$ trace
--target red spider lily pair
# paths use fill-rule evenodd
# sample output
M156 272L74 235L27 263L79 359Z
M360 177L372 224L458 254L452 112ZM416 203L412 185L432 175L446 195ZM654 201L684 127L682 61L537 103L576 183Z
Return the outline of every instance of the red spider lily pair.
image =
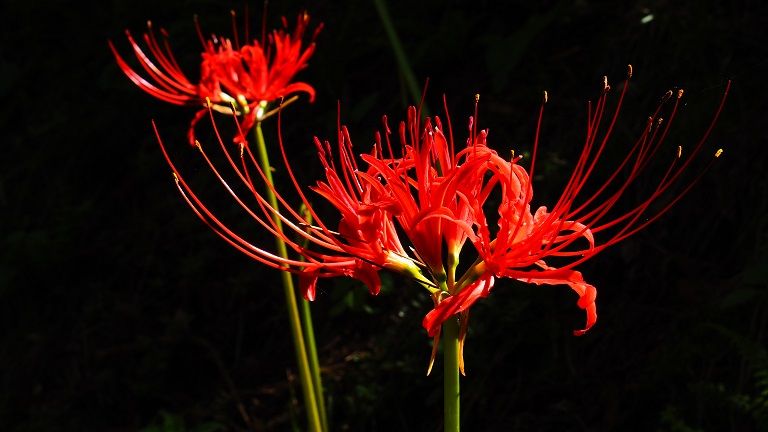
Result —
M265 117L264 109L266 104L297 92L305 92L313 101L315 92L309 84L302 82L291 82L296 73L305 67L315 48L314 40L322 28L322 24L315 29L310 44L304 49L302 40L309 22L309 14L303 13L299 14L296 27L292 33L287 30L288 22L283 18L284 29L274 30L271 34L262 36L262 40L249 41L248 28L246 24L245 37L246 44L240 45L233 11L233 39L213 36L206 40L196 20L197 32L204 49L202 56L199 83L193 83L180 68L170 47L167 33L161 28L162 39L158 41L150 21L143 38L149 50L149 56L127 30L126 34L136 57L149 80L131 68L110 41L109 45L119 66L129 79L144 91L157 98L173 104L202 107L191 121L188 135L190 143L194 144L194 127L206 113L206 100L210 101L215 111L243 116L242 130L246 133L259 120Z
M235 27L234 40L214 37L206 41L197 27L203 47L200 82L194 85L181 70L172 53L164 30L161 44L150 25L143 37L152 59L127 32L134 53L152 83L133 70L110 44L119 66L131 80L150 95L178 105L205 105L192 119L188 135L230 195L262 227L280 239L302 259L285 258L253 244L229 228L209 210L176 169L161 141L161 146L183 196L195 213L232 246L265 265L298 274L305 298L314 299L318 278L347 276L362 280L373 295L380 291L379 271L386 269L411 277L429 291L435 305L422 322L429 335L439 339L442 322L459 315L461 347L466 335L470 306L490 292L496 278L510 278L537 284L568 284L579 296L578 306L586 311L586 325L573 333L580 336L596 323L596 291L574 267L603 250L633 234L659 218L695 184L699 176L688 182L676 194L668 193L701 150L723 107L728 87L707 131L683 158L681 146L651 194L634 208L616 214L612 209L661 149L677 113L682 91L667 93L621 162L587 197L585 188L611 138L632 73L631 66L612 115L605 112L610 88L605 79L599 100L588 108L586 140L565 187L556 205L532 211L533 179L546 93L539 112L529 171L520 166L521 156L506 159L487 146L488 130L476 130L477 112L470 120L465 148L456 151L449 117L445 129L440 117L422 119L416 107L408 108L407 120L398 124L399 152L394 152L387 117L370 153L359 156L365 166L358 165L347 127L340 127L335 152L329 141L314 140L326 179L311 187L340 213L331 223L314 210L289 162L281 139L279 146L288 175L310 217L292 208L271 184L244 136L250 128L269 114L263 113L268 103L296 92L306 92L312 100L315 90L304 82L290 82L314 52L314 42L302 50L302 39L310 18L302 13L293 34L281 29L241 47ZM234 116L240 157L233 155L213 122L219 144L237 178L254 198L250 203L238 195L194 138L194 128L204 114L215 110ZM468 242L476 260L457 278L459 258ZM284 210L272 206L257 185L262 180ZM660 208L650 210L653 203L666 194L672 197ZM660 117L665 106L670 110L666 122ZM282 230L273 218L277 217L286 228Z
M210 168L238 204L266 230L279 237L303 260L282 258L250 242L226 226L207 207L178 172L161 141L164 154L174 172L181 193L194 212L220 236L243 253L268 266L298 274L306 298L314 299L317 279L344 275L363 281L374 295L380 290L379 270L385 269L407 275L428 290L435 304L422 322L429 335L439 339L441 324L458 314L461 325L460 344L465 340L470 306L489 294L496 278L510 278L537 284L561 284L570 286L579 297L577 305L586 311L586 326L574 334L581 335L596 323L596 291L574 267L657 220L697 182L698 176L684 184L676 194L667 193L700 152L723 107L728 87L707 130L684 157L680 147L670 156L671 162L651 194L635 207L615 215L611 211L652 159L665 156L662 145L675 119L683 92L667 93L623 159L590 195L582 196L609 141L631 78L631 68L612 114L606 112L609 90L607 79L597 103L589 108L585 144L559 200L549 209L543 206L532 212L532 182L546 95L540 109L529 171L520 166L521 156L504 158L487 146L488 130L476 130L476 115L470 118L467 145L456 153L450 119L445 129L439 117L422 119L415 107L408 109L407 120L399 124L400 152L393 151L391 131L384 116L383 134L377 133L372 151L359 157L366 166L357 163L348 129L341 126L334 151L329 141L314 140L326 177L311 188L340 212L332 223L315 212L291 166L281 139L279 147L286 170L313 223L289 204L267 180L246 141L239 144L239 158L215 129L220 146L236 176L254 198L249 205L222 176L200 144L196 144ZM470 244L476 259L459 278L455 277L460 254ZM276 194L284 211L270 206L256 185L261 180ZM666 195L673 195L661 208L651 210L651 204ZM286 231L277 228L272 216L280 217ZM490 215L499 215L494 227L488 220ZM660 116L665 107L669 113L665 122ZM557 259L558 268L548 262Z

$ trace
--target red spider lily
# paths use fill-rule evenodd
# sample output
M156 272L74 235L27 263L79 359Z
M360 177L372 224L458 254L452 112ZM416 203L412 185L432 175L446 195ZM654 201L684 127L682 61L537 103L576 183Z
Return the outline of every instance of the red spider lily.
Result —
M561 196L551 210L541 206L532 214L530 204L532 197L531 179L534 172L544 102L541 107L533 148L531 166L528 173L517 164L519 157L508 161L493 153L490 161L496 174L485 187L500 187L501 203L498 209L498 228L493 236L480 208L477 212L474 243L478 256L477 260L449 292L450 296L441 300L425 318L423 324L431 335L438 334L441 323L458 312L466 322L469 307L480 298L488 295L495 277L507 277L537 284L568 284L579 296L578 306L587 312L586 327L573 333L581 336L595 324L597 317L595 301L597 292L574 267L614 244L639 231L659 218L687 193L698 180L706 168L657 210L649 211L650 205L665 196L700 152L722 110L730 85L730 81L710 125L684 159L680 146L651 194L634 208L608 219L607 215L662 147L677 114L683 91L667 92L624 158L590 196L583 196L584 189L609 141L631 79L632 69L630 65L628 76L607 126L601 131L607 99L610 88L604 79L604 89L593 110L590 104L585 144ZM660 116L663 108L673 99L673 105L666 122ZM545 259L571 260L557 268L548 265ZM481 132L480 138L484 143L487 133ZM718 150L714 156L719 157L723 150ZM467 324L462 321L464 334Z
M109 45L119 66L129 79L140 88L156 98L178 105L203 106L193 118L188 134L190 143L194 143L194 127L206 112L206 99L211 100L214 110L229 114L243 115L242 128L245 133L258 121L266 117L264 110L269 102L299 92L307 93L312 101L315 94L313 87L303 82L291 82L295 75L305 67L315 48L314 40L322 28L322 24L316 28L309 45L304 49L302 40L309 23L309 16L306 12L299 14L294 32L289 32L287 20L283 18L283 29L275 30L268 35L264 34L261 41L254 39L244 45L240 44L233 11L233 40L214 36L206 40L196 19L195 23L203 48L199 83L193 83L180 68L171 49L167 32L161 28L162 39L158 40L152 25L148 21L148 31L142 35L150 54L148 55L127 29L126 34L135 55L146 75L142 75L131 68L110 41ZM246 24L244 41L249 41L248 28Z
M460 342L463 348L471 305L489 294L496 278L511 278L530 283L568 285L579 297L577 305L586 311L586 326L574 334L583 334L596 323L596 291L574 267L657 220L688 192L710 165L682 185L677 194L670 191L703 148L723 107L730 82L708 128L684 158L680 146L652 192L634 208L615 214L611 211L653 158L658 158L664 142L677 115L682 91L668 93L648 120L642 132L621 161L590 195L585 196L586 186L610 140L631 76L631 67L613 113L606 115L609 87L606 82L597 103L589 106L585 144L562 194L551 210L543 206L532 212L533 187L532 182L545 103L540 106L529 171L520 166L521 156L504 158L487 146L488 130L476 130L476 112L469 122L469 137L464 148L456 152L449 117L445 129L439 117L422 121L418 110L411 106L406 121L399 123L398 133L401 144L398 157L392 147L391 131L384 116L384 134L377 134L372 151L359 157L367 167L358 167L347 127L339 127L335 159L330 143L314 139L326 179L311 188L339 211L338 224L330 226L314 211L290 165L281 139L280 144L284 165L303 205L307 208L316 224L311 224L272 187L284 211L270 207L253 180L266 181L246 142L240 144L240 157L233 156L216 129L219 144L236 176L254 198L250 207L230 186L198 143L198 147L215 175L240 206L266 230L283 238L289 247L306 261L283 259L251 243L227 227L204 204L178 172L163 147L164 154L176 174L178 187L189 205L221 237L247 255L266 265L300 274L306 298L314 299L317 278L344 275L362 280L375 295L380 287L378 271L388 269L410 276L429 291L435 305L422 322L429 335L439 339L441 324L458 314L461 323ZM459 257L469 244L477 258L461 277L456 278ZM271 217L277 215L288 229L278 230ZM653 210L651 204L666 196L669 200ZM499 215L494 227L488 220L490 215ZM660 115L666 107L669 114L665 122Z
M330 143L314 138L319 158L325 169L326 180L318 182L313 190L323 197L340 212L340 220L335 231L314 211L289 165L281 137L280 148L286 169L310 218L291 208L285 199L269 182L246 141L240 142L239 156L234 156L222 138L213 120L212 106L208 108L220 148L234 171L236 179L242 183L254 200L250 205L232 188L213 163L200 143L195 143L209 167L232 197L256 222L273 235L281 237L289 248L301 256L303 260L284 259L271 252L251 243L230 228L210 211L177 170L158 135L164 155L174 172L177 184L184 198L196 214L227 242L248 256L268 266L298 274L305 297L314 300L316 281L322 277L349 276L360 280L368 286L372 294L378 294L380 287L379 270L385 268L411 275L426 284L431 284L420 273L418 267L407 255L401 244L389 213L397 204L376 181L359 172L351 153L352 147L346 127L339 131L338 161L334 160ZM272 190L285 212L273 208L257 187L259 180ZM283 225L283 230L278 229L272 215L278 216ZM242 134L241 126L237 121L238 134ZM307 219L313 220L314 224L307 223Z

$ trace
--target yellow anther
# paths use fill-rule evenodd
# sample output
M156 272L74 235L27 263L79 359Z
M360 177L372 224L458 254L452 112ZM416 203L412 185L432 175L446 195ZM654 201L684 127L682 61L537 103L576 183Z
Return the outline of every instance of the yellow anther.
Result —
M718 158L723 154L723 149L722 148L718 149L715 153L715 157Z
M475 102L478 103L479 103L480 96L479 92L478 94L475 94Z
M210 108L212 104L210 98L206 96L205 101L206 99L206 107Z
M682 154L682 147L680 146L678 146L677 157L680 158Z
M679 89L677 93L677 98L680 99L683 95L684 91L683 89Z
M172 172L174 179L176 183L179 183L179 178L176 172Z
M197 140L195 140L195 144L198 149L202 151L202 147L200 142Z
M633 68L631 64L628 64L628 78L631 78L633 74Z
M547 103L548 99L548 92L545 90L543 93L543 103Z

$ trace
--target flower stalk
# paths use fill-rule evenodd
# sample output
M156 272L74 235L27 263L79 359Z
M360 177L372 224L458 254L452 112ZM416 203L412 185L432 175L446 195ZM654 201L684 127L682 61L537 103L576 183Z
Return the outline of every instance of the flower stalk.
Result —
M442 336L444 363L444 431L449 432L458 432L460 429L460 387L459 383L460 363L459 325L457 317L452 317L444 322L442 327Z
M324 394L317 351L310 305L308 300L302 298L299 299L301 318L306 346L313 386L321 423L325 432L329 431L328 421L326 411Z
M309 430L316 432L327 431L327 422L322 401L322 389L311 318L307 305L303 304L303 323L300 317L292 275L288 272L283 270L281 274L292 337L294 344L307 417ZM277 200L272 188L273 184L272 171L261 126L261 121L257 121L254 132L256 138L258 159L267 182L266 193L267 200L274 209L278 208ZM276 251L281 258L288 259L286 244L281 236L276 236ZM282 222L277 215L273 213L272 218L277 230L282 232ZM309 342L305 344L305 333ZM310 348L311 354L307 355Z

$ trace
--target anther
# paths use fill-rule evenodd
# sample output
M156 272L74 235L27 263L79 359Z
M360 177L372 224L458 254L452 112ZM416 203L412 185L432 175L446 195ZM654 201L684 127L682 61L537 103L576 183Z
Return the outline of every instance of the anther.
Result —
M677 157L680 158L682 154L682 147L680 146L678 146Z
M548 92L545 90L543 93L543 103L546 104L548 100Z
M683 95L684 91L683 89L679 89L677 93L677 98L680 99Z
M174 179L177 184L179 183L179 178L176 172L172 172Z
M207 95L205 99L206 101L206 107L209 108L210 108L212 104L211 105L211 101L209 97Z
M480 94L478 93L479 94L475 94L475 103L479 103Z
M195 140L195 144L198 149L202 151L202 147L200 142L197 140Z
M633 68L631 64L628 64L628 72L627 77L628 79L632 77L633 73Z
M721 148L722 149L718 149L715 153L715 157L718 158L723 154L723 149Z

